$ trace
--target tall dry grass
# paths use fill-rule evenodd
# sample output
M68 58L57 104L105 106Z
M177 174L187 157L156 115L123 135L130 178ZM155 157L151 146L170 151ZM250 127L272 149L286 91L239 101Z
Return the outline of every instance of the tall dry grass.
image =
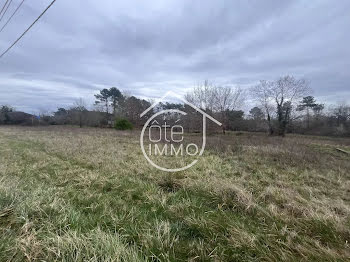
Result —
M350 158L334 148L340 147L348 150L350 143L347 139L295 136L289 136L285 138L269 137L262 134L236 133L209 136L207 150L197 165L186 171L170 174L156 170L145 160L139 147L138 131L121 132L89 128L55 127L30 128L26 127L0 127L0 261L217 261L347 261L350 257L349 247L350 233ZM190 139L199 141L200 137L193 134Z

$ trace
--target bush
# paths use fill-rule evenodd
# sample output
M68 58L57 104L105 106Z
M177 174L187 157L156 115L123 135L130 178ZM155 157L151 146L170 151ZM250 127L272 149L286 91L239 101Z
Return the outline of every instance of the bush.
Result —
M133 125L126 119L117 119L115 122L115 129L120 130L131 130L133 129Z

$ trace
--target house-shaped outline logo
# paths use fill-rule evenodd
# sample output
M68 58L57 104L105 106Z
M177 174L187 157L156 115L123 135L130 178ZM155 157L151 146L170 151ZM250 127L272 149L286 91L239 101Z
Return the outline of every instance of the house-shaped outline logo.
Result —
M203 141L201 149L198 156L202 155L204 151L206 143L206 118L211 120L218 125L221 126L222 124L214 118L193 104L189 102L181 96L177 94L172 91L168 91L165 95L158 99L148 108L139 115L142 117L145 115L153 108L169 96L174 97L191 107L198 112L202 114L203 118L202 126L203 128ZM185 170L191 167L197 163L198 159L194 160L193 162L186 166L181 168L170 169L162 167L154 163L149 157L146 152L144 148L144 133L150 122L156 117L162 114L169 113L178 113L183 115L187 115L187 113L180 110L174 109L169 109L167 110L163 110L154 114L144 125L140 137L140 144L143 154L150 164L159 169L163 171L170 172L176 172Z

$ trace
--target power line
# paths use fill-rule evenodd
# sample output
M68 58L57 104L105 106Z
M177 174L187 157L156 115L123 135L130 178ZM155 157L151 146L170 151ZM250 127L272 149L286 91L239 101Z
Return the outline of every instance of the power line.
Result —
M1 33L3 30L10 21L12 18L16 13L21 6L25 0L22 0L21 2L13 13L6 22L0 30Z
M0 16L1 15L3 11L9 0L6 0L6 1L0 12Z
M12 0L10 0L10 1L3 13L0 19L0 23L6 13L8 9L12 2Z
M0 55L0 59L1 58L17 43L32 27L45 13L54 3L57 0L53 0L50 4L39 16L33 23L29 26L15 42Z

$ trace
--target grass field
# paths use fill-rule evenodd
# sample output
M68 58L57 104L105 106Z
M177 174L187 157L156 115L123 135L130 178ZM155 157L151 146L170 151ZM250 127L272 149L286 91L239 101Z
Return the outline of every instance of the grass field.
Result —
M350 151L350 139L341 139L322 137L290 136L284 138L268 137L263 134L235 133L224 135L210 136L207 150L197 165L186 171L170 174L155 169L145 160L139 147L138 132L120 132L104 129L61 127L0 127L0 261L350 261L350 156L335 149L340 148Z

